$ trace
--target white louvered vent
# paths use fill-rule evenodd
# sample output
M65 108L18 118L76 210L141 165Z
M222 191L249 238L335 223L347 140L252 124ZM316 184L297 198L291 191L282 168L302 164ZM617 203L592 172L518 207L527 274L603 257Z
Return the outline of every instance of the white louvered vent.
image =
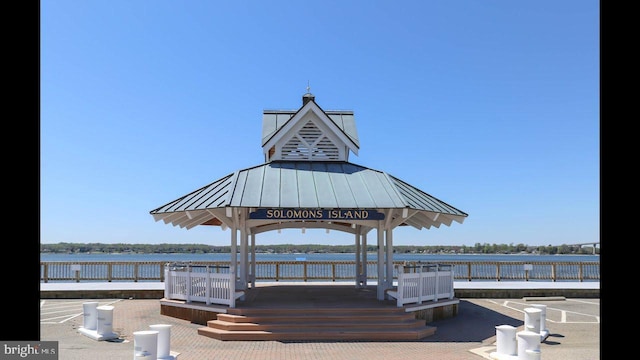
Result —
M318 141L317 145L314 149L313 157L324 160L335 160L339 159L339 151L332 141L331 141L326 137L324 137Z
M323 131L319 128L312 121L308 121L300 130L300 131L285 143L281 150L281 156L283 160L339 160L339 149L328 137L324 135Z
M298 133L307 144L312 144L316 142L322 136L322 132L312 121L308 121L302 128Z
M303 141L296 136L292 137L282 148L282 159L287 160L301 160L308 159L308 155L309 151L308 147L303 145Z

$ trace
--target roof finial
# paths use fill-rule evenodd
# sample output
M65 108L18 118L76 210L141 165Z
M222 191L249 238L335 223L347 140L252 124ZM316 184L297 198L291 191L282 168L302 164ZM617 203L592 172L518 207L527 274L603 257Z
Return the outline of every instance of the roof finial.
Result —
M304 94L302 98L303 102L303 106L308 102L311 100L315 101L315 97L310 93L310 89L309 80L306 88L307 92L308 93Z

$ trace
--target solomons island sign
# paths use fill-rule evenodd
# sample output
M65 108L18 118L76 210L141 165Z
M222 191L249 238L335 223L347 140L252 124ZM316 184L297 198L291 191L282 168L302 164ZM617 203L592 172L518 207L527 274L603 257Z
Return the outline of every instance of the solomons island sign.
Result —
M374 210L358 209L311 209L289 208L262 208L248 214L250 219L279 220L361 220L383 220L385 215Z

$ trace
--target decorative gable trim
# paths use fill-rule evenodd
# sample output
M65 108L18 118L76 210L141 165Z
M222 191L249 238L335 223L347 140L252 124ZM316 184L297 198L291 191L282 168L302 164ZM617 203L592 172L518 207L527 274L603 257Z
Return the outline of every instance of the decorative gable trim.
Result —
M322 161L334 161L343 159L347 147L336 145L340 143L338 139L331 135L325 127L313 120L309 120L292 134L288 139L285 135L281 140L282 145L276 145L276 149L280 149L280 151L276 150L275 156L280 160L299 160Z
M263 151L267 161L278 160L335 161L348 161L349 149L357 154L358 146L314 101L309 101L299 110L263 144Z

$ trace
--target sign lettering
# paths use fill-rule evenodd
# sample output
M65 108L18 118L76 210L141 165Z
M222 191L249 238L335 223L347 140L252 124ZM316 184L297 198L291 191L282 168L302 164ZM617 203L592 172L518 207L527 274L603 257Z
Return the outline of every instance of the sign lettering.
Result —
M286 208L274 208L270 209L259 209L249 214L249 219L278 220L325 220L329 221L334 220L383 220L385 215L374 210L358 209L308 209Z

